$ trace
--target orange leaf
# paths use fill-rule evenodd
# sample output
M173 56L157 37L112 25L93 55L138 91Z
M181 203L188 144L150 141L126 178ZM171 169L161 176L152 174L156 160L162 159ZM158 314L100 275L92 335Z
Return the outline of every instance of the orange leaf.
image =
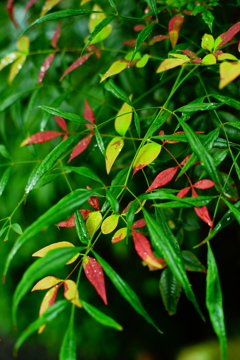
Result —
M105 304L107 305L107 301L105 284L103 271L101 266L97 261L97 260L88 256L86 256L83 261L83 268L86 276L90 283L93 285L97 292L100 296Z

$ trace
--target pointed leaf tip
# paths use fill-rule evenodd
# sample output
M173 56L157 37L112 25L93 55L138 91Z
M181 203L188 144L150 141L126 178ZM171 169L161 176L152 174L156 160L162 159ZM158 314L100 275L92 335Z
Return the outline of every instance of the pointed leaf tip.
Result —
M107 301L105 283L103 270L101 266L96 259L88 256L87 255L84 259L83 264L84 273L89 281L94 287L99 295L102 299L105 304L107 305Z

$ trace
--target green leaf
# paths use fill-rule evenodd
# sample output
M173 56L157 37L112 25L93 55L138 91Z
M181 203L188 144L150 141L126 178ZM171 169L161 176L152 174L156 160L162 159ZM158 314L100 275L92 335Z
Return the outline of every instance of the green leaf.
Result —
M68 148L77 138L80 135L78 134L71 136L62 142L51 151L39 165L31 174L28 180L27 184L25 188L25 192L28 193L33 189L42 176L46 174L52 167L59 158Z
M215 184L216 189L221 193L222 189L221 188L221 183L215 164L213 159L197 135L188 124L181 119L182 118L177 117L177 118L185 133L189 141L189 144L195 154L197 155L200 160L201 164L204 168Z
M207 50L211 52L212 52L214 45L214 40L213 36L208 34L204 34L203 38L202 39L201 46L202 48Z
M109 3L113 9L117 12L118 12L117 8L113 0L108 0Z
M74 217L76 228L77 234L80 241L81 242L84 244L88 244L89 240L89 234L87 229L86 224L80 212L78 210L74 212Z
M153 29L153 28L156 23L155 22L146 26L138 35L137 40L136 38L136 43L132 56L131 61L133 60L135 56L142 44L145 40L151 33Z
M157 20L158 18L158 12L157 7L156 0L146 0L147 3L150 9L153 13L156 18Z
M97 144L99 149L103 155L104 157L106 152L105 148L104 143L102 139L102 137L97 127L95 127L95 130L94 130L96 138Z
M155 327L159 332L161 332L150 317L143 307L137 295L136 294L126 282L113 270L109 264L96 253L92 251L97 260L101 265L103 267L104 271L121 294L130 304L135 310L136 311L145 318L145 320Z
M147 63L149 59L149 55L147 54L145 54L136 64L136 66L137 68L141 68L145 67L145 66Z
M49 102L49 106L53 108L58 108L67 97L70 93L70 91L66 91L59 96L55 98L51 101ZM46 111L45 111L42 116L41 122L40 125L40 131L44 131L50 119L52 114Z
M42 105L37 107L53 115L62 117L65 119L75 122L83 124L89 124L93 125L92 123L82 117L75 114L63 111L60 109L47 106Z
M196 207L206 206L211 201L217 197L218 196L206 196L190 197L180 198L173 194L164 191L168 189L164 189L162 190L158 190L154 191L151 193L146 193L140 196L139 199L144 200L158 200L156 199L163 200L171 200L175 201L180 204L179 205L174 207L181 207L181 204L186 204L187 206L185 207L198 206ZM154 204L155 207L161 206L164 204ZM171 207L172 202L170 202L168 207ZM166 205L168 204L167 202Z
M17 352L20 347L24 342L31 334L39 329L39 327L50 322L56 318L70 303L69 301L65 300L61 300L59 301L58 301L47 309L47 311L39 318L30 324L26 329L20 336L17 341L14 347L14 355L17 355Z
M60 174L48 174L50 175L46 175L41 178L34 187L33 189L37 189L44 186L48 184L57 178Z
M235 108L235 109L240 110L240 101L238 101L236 100L223 95L213 94L210 96L229 106Z
M128 97L126 93L121 88L116 85L112 79L109 79L105 84L104 88L108 91L112 93L113 96L121 100L122 100L128 104L131 105L131 101Z
M176 279L171 271L169 267L166 267L162 272L160 279L159 285L162 298L165 307L169 314L169 315L173 315L176 314L177 310L177 305L180 298L182 288L181 285Z
M121 59L112 63L112 64L105 74L102 77L100 83L102 82L109 77L113 75L115 75L119 73L128 68L128 61Z
M208 26L211 32L212 32L212 27L214 19L214 17L211 11L207 10L205 10L202 14L202 18L203 20Z
M101 37L99 37L100 33L115 17L116 16L109 16L111 17L107 17L104 19L97 25L96 26L93 31L89 36L82 50L81 55L85 49L90 43L93 44L94 44L101 41L107 37L110 33L112 29L112 27L110 27L106 33L101 35ZM93 41L96 36L98 36L98 38Z
M202 65L211 65L216 64L217 61L215 56L213 54L209 54L205 56L202 60Z
M206 273L207 272L205 267L203 266L196 256L192 252L187 250L183 250L182 253L183 260L184 262L184 266L187 271L191 271L202 272Z
M29 26L27 28L23 33L23 34L34 25L42 23L48 21L63 19L69 17L83 15L93 13L99 13L99 11L87 10L83 9L77 10L79 9L66 9L68 10L57 11L59 12L54 12L40 18L35 21Z
M207 135L205 137L202 142L204 147L209 151L213 146L216 141L216 140L220 140L218 138L220 131L220 129L218 128L214 130ZM184 165L179 174L178 177L182 176L189 168L197 162L198 158L198 156L194 154L192 154L190 158Z
M141 137L141 133L140 120L138 115L135 111L134 113L134 120L135 126L137 133L138 136Z
M222 304L222 295L220 283L217 266L214 256L209 243L208 244L208 262L207 283L206 304L214 330L218 337L220 342L221 354L221 360L227 360L227 344L225 327L224 320L224 316Z
M4 172L0 180L0 196L2 195L5 188L8 182L10 175L12 167L8 167Z
M184 289L185 293L188 298L194 305L196 309L204 321L204 318L197 302L194 294L186 274L180 249L179 245L175 239L171 236L169 236L169 232L171 232L168 226L165 221L161 221L161 224L157 222L147 212L143 207L143 211L151 239L153 244L160 252L163 256L173 274Z
M4 145L0 145L0 154L5 158L11 161L12 161L11 155L9 153Z
M74 317L71 316L70 320L69 325L65 334L61 347L59 359L62 360L77 360L76 347L76 341L74 327Z
M29 125L30 121L31 123L31 121L30 117L31 119L32 114L31 114L34 108L34 106L36 102L39 92L39 91L41 87L38 88L32 92L32 94L29 101L25 117L25 124Z
M71 171L72 171L87 178L89 178L101 184L103 184L102 180L90 169L85 167L79 167L67 166L62 168L64 169L62 170Z
M2 100L1 99L0 109L0 113L7 109L8 108L12 105L17 101L23 97L30 92L35 90L37 88L32 88L22 91L17 92L15 88L14 88L11 95Z
M73 256L85 249L84 247L69 247L67 248L62 248L49 251L44 257L37 260L31 265L27 268L14 293L13 300L12 312L13 322L15 326L17 323L17 318L16 320L18 306L21 300L33 286L37 280L42 278L52 272L62 268Z
M92 196L96 195L96 190L77 189L63 198L56 204L47 211L28 227L21 236L17 239L12 248L7 258L5 265L4 271L4 275L6 275L11 261L14 256L21 246L31 239L37 234L42 231L47 229L50 226L58 223L63 220L67 219L73 212L81 208L81 205L85 202Z
M21 235L22 235L23 231L22 233L22 229L21 226L17 223L15 223L11 225L12 230L17 233Z
M117 200L110 191L106 188L105 190L106 192L106 196L107 200L109 203L112 210L116 213L120 212L119 211L119 202Z
M106 315L102 312L93 306L86 302L82 300L81 301L82 305L85 311L97 321L103 325L106 326L113 328L117 330L122 330L122 326L118 324L115 320L110 317Z
M187 114L188 113L192 113L191 115L198 111L202 111L211 110L215 109L223 105L224 104L218 103L197 103L191 102L193 103L189 103L189 104L179 108L174 112L182 112Z
M224 198L223 199L224 201L231 211L233 215L234 215L240 225L240 213L239 209L234 206L234 205L229 202Z

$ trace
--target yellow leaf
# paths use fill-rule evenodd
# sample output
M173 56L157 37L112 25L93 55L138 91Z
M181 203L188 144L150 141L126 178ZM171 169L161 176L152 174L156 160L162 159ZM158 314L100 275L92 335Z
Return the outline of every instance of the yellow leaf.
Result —
M21 69L26 59L26 56L24 55L17 59L12 65L10 69L10 71L8 79L8 82L11 86L12 82Z
M14 62L17 59L23 55L19 52L14 52L7 54L7 55L2 58L1 57L0 64L0 71L5 67L10 64Z
M220 79L219 88L221 89L237 78L240 74L240 62L224 62L220 64Z
M26 53L30 52L29 51L30 40L28 36L21 36L18 40L16 45L18 50L21 52Z
M238 61L237 57L229 53L224 53L219 55L218 56L218 60L233 60Z
M114 214L106 218L105 219L102 224L101 229L102 233L104 234L108 234L115 230L116 226L117 227L119 219L119 215Z
M145 145L141 148L133 164L134 174L141 169L148 165L156 159L159 154L161 150L161 145L153 142Z
M56 285L48 291L45 295L43 299L40 307L39 316L41 317L44 312L52 305L55 303L56 297L58 290L58 285ZM46 326L47 325L43 325L39 327L38 332L39 334L42 333L42 332Z
M64 295L67 300L69 300L75 305L81 308L82 306L82 305L79 299L79 294L77 288L77 286L75 282L71 280L67 280L65 281L64 282Z
M123 228L122 228L116 231L112 238L111 242L114 243L118 242L122 240L126 237L127 233L127 228L125 227Z
M106 151L106 170L108 174L109 174L112 167L117 157L122 149L124 145L124 141L123 138L119 137L116 137L112 139L108 145Z
M125 103L124 103L119 111L115 120L115 129L120 135L124 136L129 128L132 120L132 108L129 104ZM132 100L132 95L130 95L129 99Z
M52 276L49 276L45 277L36 283L34 287L33 287L31 291L39 290L43 290L48 289L63 281L63 280Z
M40 16L41 17L43 16L56 5L62 1L63 0L47 0L44 4L41 11Z
M80 2L80 6L81 6L87 3L88 2L93 1L91 0L83 0Z
M102 77L100 82L104 81L104 80L113 75L117 74L121 72L127 68L129 62L124 60L118 60L113 63L107 71Z
M33 254L32 256L37 257L44 257L47 253L48 252L52 250L61 248L74 247L74 245L73 244L69 242L64 241L62 242L54 243L41 249ZM79 256L79 254L76 254L75 256L66 263L66 265L73 263Z
M87 229L90 237L90 239L99 227L101 223L102 219L102 215L100 211L95 211L90 213L89 212L88 220L87 218L86 225Z
M202 60L202 64L205 65L211 65L216 63L216 58L213 54L209 54L205 56Z
M162 73L160 72L166 71L168 70L184 64L189 61L190 61L190 59L186 60L187 59L165 59L160 65L157 70L157 73Z

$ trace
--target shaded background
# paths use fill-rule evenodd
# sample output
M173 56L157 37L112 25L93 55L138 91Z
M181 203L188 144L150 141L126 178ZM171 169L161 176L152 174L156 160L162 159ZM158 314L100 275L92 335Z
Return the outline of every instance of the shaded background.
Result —
M140 317L121 296L106 277L106 284L109 304L108 309L104 306L87 280L83 277L79 289L81 297L112 317L124 327L122 333L101 326L81 309L76 310L75 325L79 360L121 359L142 360L219 360L218 345L205 308L205 291L206 275L201 273L188 273L193 289L208 322L204 324L183 293L178 306L178 314L170 317L164 309L159 290L160 271L149 272L147 268L142 266L140 258L136 255L131 240L127 246L124 242L110 245L111 235L101 237L95 248L129 284L138 295L147 311L164 333L160 334ZM78 69L59 84L58 80L63 72L80 54L68 52L58 54L46 76L30 118L26 118L30 94L18 101L9 109L0 115L0 143L5 144L15 162L34 161L44 158L60 140L56 139L43 145L37 145L20 149L19 145L26 136L37 132L43 124L47 129L58 130L53 117L48 117L35 107L40 104L47 105L66 91L66 99L60 106L63 110L83 115L83 102L86 97L94 110L98 124L115 115L122 103L112 97L99 83L98 73L104 73L112 62L120 58L117 53L105 51L98 62L92 57L84 67ZM216 238L212 240L212 247L218 265L222 288L227 332L229 339L229 360L238 360L240 352L240 316L238 292L240 269L240 256L239 229L236 220ZM26 268L33 262L32 253L49 244L58 241L68 241L79 244L74 229L60 229L53 227L38 235L22 247L14 259L4 286L0 284L0 350L1 360L12 359L12 348L18 334L13 331L11 319L12 295ZM129 94L134 93L137 108L145 108L139 111L143 131L147 128L154 110L147 108L161 106L167 98L175 79L172 72L166 75L170 78L162 87L155 72L160 60L150 63L142 70L131 68L115 77L115 82ZM20 349L18 359L56 359L68 323L69 315L67 311L52 322L41 335L33 334ZM26 204L21 206L14 216L13 221L22 225L23 230L69 191L64 178L60 175L54 182L33 191L28 197ZM29 175L35 164L14 164L7 188L0 200L0 215L3 219L11 213L22 196ZM0 92L4 98L8 93L37 86L37 73L46 55L29 56L26 63L10 89L5 90L9 67L0 72ZM82 45L82 41L88 33L87 26L88 17L64 19L59 47L75 48ZM36 319L44 292L35 292L27 295L21 302L18 315L18 327L20 332ZM0 40L1 44L0 57L15 50L15 41L22 31L13 29L5 10L5 1L0 2ZM105 172L104 160L97 148L91 144L91 150L74 160L72 166L90 166L107 185L111 183ZM117 19L112 34L106 41L106 47L126 50L121 41L137 37L133 28L135 22ZM176 93L168 108L174 109L205 94L196 77L192 77ZM50 22L33 27L27 34L31 40L31 51L50 48L50 41L57 22ZM227 6L223 3L215 11L216 21L212 32L215 37L227 29L238 20L239 6ZM183 213L183 223L193 218L198 225L195 230L187 231L185 226L183 248L189 250L205 238L209 228L190 210ZM187 49L189 31L199 45L202 35L209 30L199 17L186 17L181 33L179 43L185 42ZM38 17L43 3L37 2L26 17L22 16L25 1L16 1L16 15L23 30ZM139 17L147 4L143 1L117 1L119 13ZM191 123L194 129L208 132L215 128L213 114L194 115ZM209 94L218 92L219 70L206 67L202 72ZM161 159L154 162L145 172L151 180L163 169L174 164L167 154L161 154ZM132 143L128 141L111 174L111 179L132 160ZM17 235L11 230L8 242L1 242L0 271ZM147 190L143 176L139 172L132 181L130 187L137 195ZM73 189L88 186L96 187L95 183L71 174L69 178ZM164 58L170 49L167 41L154 46L153 55ZM224 88L224 96L239 97L239 80ZM239 115L228 107L221 107L221 118L235 117ZM206 247L202 247L193 251L206 267ZM77 2L67 0L58 5L57 9L78 7ZM188 151L185 145L175 145L173 153L177 156ZM176 123L170 117L165 130L168 134L175 129ZM224 204L220 204L216 222L227 210ZM223 172L229 172L229 158L220 166ZM97 3L108 11L112 10L106 0ZM180 179L175 185L179 190L186 185L185 179ZM229 139L239 143L239 134L236 130ZM123 208L133 198L126 196L121 204ZM105 132L115 134L113 125L108 125ZM176 222L178 213L165 214ZM166 27L169 19L161 16L162 25ZM190 175L198 180L200 169ZM68 124L72 132L77 128L75 124ZM142 94L150 89L154 90L142 98ZM232 180L239 186L235 173ZM214 212L214 205L210 205L210 214ZM1 157L1 165L8 161ZM235 47L227 50L235 53ZM163 26L163 35L168 32ZM105 145L110 141L104 137ZM56 276L60 277L62 272L57 272Z

